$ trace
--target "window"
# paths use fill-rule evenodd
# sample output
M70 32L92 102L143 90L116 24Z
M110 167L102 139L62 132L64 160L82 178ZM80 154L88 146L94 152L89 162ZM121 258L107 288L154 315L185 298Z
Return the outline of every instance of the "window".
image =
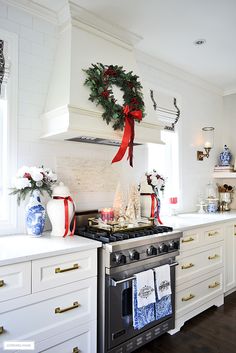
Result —
M0 106L0 234L6 234L16 232L17 226L16 202L14 198L9 195L12 178L16 171L16 151L17 143L16 139L17 135L17 128L16 124L17 118L17 100L18 78L18 45L17 37L15 34L4 31L0 29L0 40L4 45L4 51L3 51L5 63L5 74L1 83Z
M179 169L178 146L178 132L171 132L167 130L163 130L161 133L161 138L164 143L166 143L162 145L158 144L149 144L148 149L148 170L150 171L154 169L161 175L166 179L166 181L164 193L161 197L161 214L165 215L169 215L171 210L169 200L172 197L177 197L178 203L175 208L178 209L179 205Z

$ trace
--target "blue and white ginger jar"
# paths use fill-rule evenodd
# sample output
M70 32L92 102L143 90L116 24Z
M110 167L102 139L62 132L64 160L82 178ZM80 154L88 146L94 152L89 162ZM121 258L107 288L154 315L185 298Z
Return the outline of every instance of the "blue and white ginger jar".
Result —
M26 207L26 223L27 233L30 235L37 236L41 236L45 225L46 213L45 209L41 202L40 198L40 194L39 190L34 190Z
M220 154L220 165L223 166L229 166L232 158L232 155L228 147L226 146L228 145L224 145L224 149Z

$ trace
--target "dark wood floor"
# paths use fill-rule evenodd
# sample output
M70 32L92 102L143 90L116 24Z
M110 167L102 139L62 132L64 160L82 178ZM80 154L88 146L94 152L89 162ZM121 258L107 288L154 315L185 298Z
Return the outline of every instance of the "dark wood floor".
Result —
M236 353L236 292L233 293L225 298L225 304L219 308L213 307L190 320L182 327L180 332L172 336L165 334L135 352L136 353Z

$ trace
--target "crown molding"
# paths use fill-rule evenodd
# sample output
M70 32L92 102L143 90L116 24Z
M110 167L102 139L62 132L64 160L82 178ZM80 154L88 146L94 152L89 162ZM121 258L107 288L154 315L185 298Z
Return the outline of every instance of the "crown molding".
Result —
M111 23L102 19L91 12L82 7L78 5L78 1L74 0L68 0L66 4L58 13L58 19L59 23L62 27L69 22L72 22L72 24L85 29L85 26L89 30L93 32L100 32L102 36L107 37L113 37L114 40L122 42L126 45L132 47L139 43L143 38L140 36L117 25Z
M200 78L181 69L151 56L143 52L136 50L135 53L137 61L142 64L146 66L149 66L157 70L159 70L177 78L185 81L200 87L211 92L216 94L220 96L224 96L224 91L208 82L203 80Z
M236 94L236 87L228 89L226 89L224 90L223 95L224 96L235 94Z
M30 0L0 0L7 5L13 6L22 10L32 15L43 19L54 24L58 24L58 19L57 14L53 11Z

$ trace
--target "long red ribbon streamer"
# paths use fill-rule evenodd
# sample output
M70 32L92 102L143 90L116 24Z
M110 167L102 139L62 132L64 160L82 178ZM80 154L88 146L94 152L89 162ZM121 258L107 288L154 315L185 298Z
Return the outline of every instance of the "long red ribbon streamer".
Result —
M131 110L130 106L126 105L123 109L123 110L125 117L125 124L124 131L122 139L121 144L117 153L114 158L113 157L112 163L120 161L124 156L126 152L127 148L129 148L128 155L127 159L129 160L131 166L133 167L133 144L135 135L134 128L134 119L136 119L140 121L142 120L142 111L140 110Z
M157 211L157 215L156 217L159 224L163 224L160 218L159 212L158 209L158 200L156 194L152 193L141 193L141 197L142 196L146 195L151 196L151 213L150 217L155 218L155 208Z
M73 205L73 211L75 211L75 206L73 200L70 196L66 197L64 197L54 196L53 199L62 199L64 200L65 216L65 231L63 237L66 237L69 230L70 225L69 222L69 208L68 201L70 201ZM69 236L73 236L75 231L76 221L76 217L74 217L73 226L73 228Z
M155 215L155 207L157 207L157 202L156 195L154 194L150 194L151 198L151 217L154 217ZM155 204L156 202L156 206Z

